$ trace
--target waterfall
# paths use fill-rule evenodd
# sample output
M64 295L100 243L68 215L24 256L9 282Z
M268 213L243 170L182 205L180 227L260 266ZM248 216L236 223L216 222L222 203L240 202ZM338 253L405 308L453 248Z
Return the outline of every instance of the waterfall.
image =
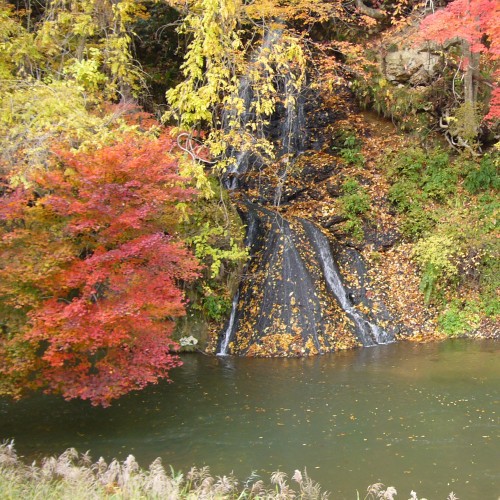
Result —
M235 329L236 321L237 308L239 300L239 289L235 295L233 299L231 312L229 320L226 328L222 336L222 340L218 349L217 354L219 356L224 356L228 355L228 349Z
M353 347L360 342L366 346L390 342L393 338L356 308L349 298L328 240L321 230L307 220L295 218L290 221L283 218L279 213L251 203L245 203L243 215L247 224L247 234L246 243L250 250L250 259L245 268L244 275L234 299L230 319L219 340L218 355L229 355L229 346L232 342L231 353L255 355L300 355L336 351L340 337L343 346Z
M284 155L293 155L297 156L303 151L305 142L303 131L305 128L305 121L303 97L293 84L293 75L287 74L283 76L283 90L284 108L283 113L284 117L280 129L281 153L284 158L282 170L279 174L279 178L273 202L276 207L280 206L284 186L286 182L290 167L294 164L292 159Z
M240 294L240 290L238 289L233 298L230 316L226 327L224 331L221 335L217 350L217 356L227 356L230 342L232 341L236 329L238 325L238 309ZM255 211L248 205L248 210L245 215L246 221L246 234L244 242L245 246L251 254L257 239L259 228L259 219ZM246 265L244 271L246 271L249 265Z
M298 218L286 219L278 212L250 202L240 202L239 209L247 227L245 243L249 251L250 258L245 266L239 287L233 299L230 317L219 337L216 355L236 354L254 356L298 356L330 352L360 345L369 346L391 342L394 336L378 326L375 321L359 310L350 298L328 239L312 222ZM235 101L244 112L229 111L223 121L255 142L263 138L273 143L275 150L280 152L278 178L274 193L267 191L267 201L276 207L280 206L287 181L294 162L306 147L304 100L292 74L275 74L273 81L281 97L270 120L275 125L256 124L254 102L257 80L252 81L252 69L260 69L258 60L264 51L271 51L282 35L281 30L268 30L261 45L250 60L248 73L241 78ZM245 186L238 180L247 172L263 165L266 161L250 150L250 144L244 143L230 152L233 159L225 175L224 184L228 190L251 188L251 177L247 178Z
M338 266L334 261L329 241L321 231L309 221L303 220L301 221L310 237L311 242L320 256L320 262L324 276L329 288L339 302L342 308L354 322L356 326L356 331L360 340L364 346L371 346L393 342L394 338L378 326L367 319L364 314L356 309L349 298L346 290L341 278Z
M228 116L224 118L225 123L238 120L240 129L245 131L251 120L252 115L251 110L251 105L253 97L253 89L248 74L242 77L240 84L238 96L242 102L244 111L238 118L233 110L229 112ZM245 173L249 168L251 152L246 149L241 151L231 151L232 162L230 163L224 176L224 182L226 189L233 190L238 187L238 177Z
M282 154L297 154L304 150L304 136L303 131L305 127L305 121L303 97L294 84L293 85L294 77L290 74L282 75L283 81L284 117L281 127L281 150Z
M294 154L302 150L304 143L304 136L303 131L305 122L303 101L302 97L294 84L294 75L290 73L275 75L276 85L283 99L283 109L278 110L278 114L281 115L280 136L281 145L280 154ZM264 53L272 51L275 44L279 43L282 33L282 29L270 29L266 31L261 45L252 56L249 63L249 71L241 78L238 91L238 101L242 103L243 112L239 113L233 110L229 111L223 120L226 124L238 122L237 128L244 134L251 134L256 141L266 136L263 125L259 123L256 131L251 128L255 126L255 113L252 109L254 98L254 81L252 81L250 68L258 63L259 57ZM231 151L232 161L228 167L224 177L224 184L227 189L234 190L238 188L238 179L248 171L252 166L261 164L261 160L245 145L241 150L235 150ZM283 174L283 182L286 178L286 170Z

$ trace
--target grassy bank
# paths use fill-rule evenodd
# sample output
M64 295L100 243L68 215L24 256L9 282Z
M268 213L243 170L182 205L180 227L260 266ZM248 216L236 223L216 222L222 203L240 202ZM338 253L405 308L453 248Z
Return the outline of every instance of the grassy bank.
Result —
M115 460L108 464L101 458L95 463L88 454L80 454L74 449L68 449L58 457L44 458L39 465L35 463L27 465L18 456L12 443L0 444L0 499L63 499L80 500L103 499L166 499L170 500L187 499L326 499L331 497L304 472L296 471L290 479L284 472L275 472L271 475L267 484L256 476L240 482L233 475L212 477L207 468L193 468L186 474L165 470L160 459L156 459L147 470L141 468L131 454L123 463ZM369 500L380 499L392 500L397 494L395 488L378 483L368 487L365 493L353 493L353 498ZM412 491L409 500L418 500L416 493ZM459 500L451 492L446 500Z

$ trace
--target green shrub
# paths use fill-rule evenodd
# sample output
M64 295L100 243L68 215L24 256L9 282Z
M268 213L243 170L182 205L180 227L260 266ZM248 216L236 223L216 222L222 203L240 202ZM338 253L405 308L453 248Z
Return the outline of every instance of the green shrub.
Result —
M227 297L223 297L218 295L209 295L202 298L203 302L203 308L208 318L219 321L228 315L231 310L232 303Z
M367 212L370 206L370 197L355 179L348 179L343 183L342 188L343 194L341 198L341 201L344 214L349 217L354 217Z
M449 236L445 235L433 235L427 238L422 239L415 245L413 254L415 259L420 266L422 273L420 288L424 295L426 303L429 303L433 296L447 285L457 276L458 272L456 261L459 251L458 242Z
M429 198L436 201L443 202L456 192L458 177L450 162L448 154L439 150L435 150L428 158L422 173L421 182L421 186L425 197Z
M441 330L449 336L458 336L472 331L478 327L480 323L480 315L481 309L480 304L474 301L469 301L464 304L466 305L461 305L458 300L453 300L448 306L438 319L438 323Z
M498 246L495 247L494 242L489 245L485 245L484 251L479 266L479 279L482 297L484 302L490 304L487 314L491 315L498 314L499 302L497 294L500 289L500 260L498 257Z
M388 173L390 177L398 179L400 178L418 183L420 179L421 173L425 167L427 156L421 148L415 147L410 147L407 149L400 152L390 160Z
M500 315L500 300L495 296L485 296L487 297L482 297L483 301L483 310L487 317L495 318Z
M453 166L450 162L448 154L439 149L427 153L421 148L409 148L395 157L390 164L389 175L394 181L389 191L389 200L402 212L409 210L412 204L416 202L421 202L429 199L434 201L443 202L456 192L458 177Z
M497 241L499 202L495 192L500 185L500 177L498 173L498 158L487 154L480 160L462 155L452 159L446 151L436 148L427 151L415 145L397 153L386 162L387 175L392 184L388 193L388 199L396 207L402 218L400 229L406 238L417 242L414 248L414 257L420 268L421 276L420 289L427 303L432 302L445 308L439 320L440 328L449 335L460 335L475 329L479 316L497 316L500 308L497 292L500 287L500 270ZM471 304L464 305L458 302L446 305L443 300L474 289L479 309ZM460 188L459 179L463 179L464 190Z
M438 148L428 152L419 147L411 147L393 157L388 163L388 173L393 185L389 188L388 199L404 217L401 228L404 235L412 240L429 233L434 227L437 221L437 217L434 209L427 208L430 201L441 203L448 202L454 198L457 189L458 177L455 165L451 163L447 153Z
M333 148L339 150L340 156L349 164L361 167L365 164L365 159L361 152L361 145L355 135L344 135L343 141L341 137L341 146ZM347 134L350 132L345 132Z
M360 216L368 211L370 207L370 197L356 179L348 179L343 183L342 188L343 195L340 198L341 205L343 214L347 219L344 225L345 230L351 234L356 239L361 240L363 237L362 221Z
M342 190L343 194L347 195L354 194L358 193L361 189L361 187L359 183L356 179L350 178L349 178L343 182L342 186Z
M424 294L425 302L429 303L433 294L435 294L439 284L442 277L440 270L437 266L431 263L427 263L423 269L419 289Z
M416 204L414 197L416 192L417 194L418 186L416 183L409 180L404 179L396 182L389 188L388 198L391 203L402 213L410 211L411 207Z
M364 233L362 225L362 221L358 218L352 218L354 219L349 219L345 222L344 227L347 232L355 239L359 241L363 239Z
M464 180L464 186L470 193L475 194L492 188L498 190L500 187L500 176L498 172L499 163L498 158L493 158L489 155L485 155L482 159L479 165L470 165Z
M433 212L424 210L422 206L418 203L412 203L409 207L401 224L401 228L402 234L412 240L414 240L430 232L435 225L437 221L436 215Z

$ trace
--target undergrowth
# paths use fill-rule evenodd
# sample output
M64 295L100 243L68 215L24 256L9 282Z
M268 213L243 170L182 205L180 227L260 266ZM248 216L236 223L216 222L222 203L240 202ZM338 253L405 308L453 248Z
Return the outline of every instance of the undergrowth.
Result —
M415 145L397 153L386 161L385 166L390 182L389 199L400 214L402 232L405 239L414 243L413 257L419 266L421 275L421 290L427 303L434 303L442 310L438 322L441 331L451 336L455 336L472 333L480 328L483 319L497 320L500 308L497 292L500 288L498 255L499 247L497 239L499 206L498 193L500 183L498 154L484 154L481 158L467 157L463 154L453 156L439 148L426 150Z
M343 227L356 239L361 240L363 237L362 221L361 216L369 210L370 206L370 197L356 179L347 179L342 186L342 195L340 199L342 214L347 219Z
M360 105L366 109L372 109L382 116L390 119L400 130L409 132L414 131L421 133L430 127L428 110L432 109L435 98L432 87L421 87L409 88L391 84L373 65L369 70L365 78L356 78L352 84L352 89Z
M349 164L359 167L363 167L365 163L365 159L361 151L361 146L360 142L355 135L347 135L343 141L339 150L340 157L346 161Z

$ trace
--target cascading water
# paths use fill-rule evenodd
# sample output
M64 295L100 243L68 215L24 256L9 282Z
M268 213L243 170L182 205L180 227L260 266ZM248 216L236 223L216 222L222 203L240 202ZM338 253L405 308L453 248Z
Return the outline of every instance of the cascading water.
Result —
M243 278L234 301L230 319L220 338L218 355L236 354L264 356L278 355L285 356L324 353L361 344L367 346L391 342L393 337L380 328L364 314L355 307L349 298L328 240L317 226L306 220L295 218L290 221L286 220L278 213L250 203L244 203L244 217L247 222L248 231L247 240L251 257L245 269Z
M227 354L230 343L235 342L238 346L238 352L242 354L256 354L255 347L263 338L272 339L272 350L280 349L282 354L290 347L298 354L303 354L302 348L307 344L307 349L316 352L326 352L331 349L330 342L326 340L324 316L326 310L324 306L326 287L321 285L318 273L310 270L310 257L308 253L308 244L290 222L284 219L277 213L246 202L244 215L248 226L248 240L251 257L246 267L239 291L238 302L233 309L230 320L221 338L218 353L222 355ZM234 344L230 352L237 352Z
M227 324L221 336L217 353L218 356L224 356L228 355L229 345L233 338L238 325L238 317L237 319L240 292L238 289L233 299L230 316ZM244 243L249 250L250 254L254 253L254 249L256 242L259 229L259 219L255 211L256 210L248 210L246 217L246 235ZM248 264L245 268L245 272L248 268Z
M217 354L219 356L226 356L228 353L229 344L231 341L235 328L235 324L237 311L237 307L239 302L239 289L233 298L231 312L229 320L226 328L222 335L222 339Z
M320 261L324 276L330 290L335 296L344 310L354 322L356 326L356 332L360 340L364 346L369 346L393 342L394 338L374 323L368 320L365 315L355 308L349 298L341 277L338 266L334 261L329 241L321 231L309 221L302 220L302 222L311 242L320 256Z
M305 127L305 121L303 97L294 83L294 79L293 74L285 74L283 78L284 114L284 119L281 126L281 148L282 154L296 154L302 151L304 147L304 136L303 131Z
M239 123L238 127L243 131L247 128L248 124L252 121L251 105L253 97L253 89L248 75L245 75L240 82L239 92L238 96L242 103L244 112L236 117L234 112L230 112L224 121L227 123L237 120ZM250 163L250 158L251 154L249 150L244 150L240 151L232 151L232 157L233 161L229 165L224 178L225 187L230 190L235 190L238 186L238 177L243 174L248 170Z
M245 267L239 288L233 300L230 318L219 338L217 354L223 356L230 354L257 356L288 356L324 353L361 345L370 346L393 341L393 336L382 329L355 306L345 287L328 239L312 222L297 218L287 220L277 212L249 202L242 202L240 208L247 227L246 245L249 249L250 259ZM279 124L267 139L272 140L280 154L278 181L271 199L274 206L279 208L290 170L298 156L305 148L305 125L304 100L294 81L294 75L276 75L276 85L283 97L276 109L275 123ZM252 111L255 92L249 75L241 79L238 97L245 111L236 118L230 116L232 123L238 123L238 129L246 133L253 127L258 135L266 132L265 127L255 127L255 117ZM229 190L238 189L241 176L263 166L248 149L233 150L233 161L226 174L225 185ZM260 54L278 42L281 32L271 30L265 36L261 47L249 64L254 64Z
M280 130L281 153L284 159L274 197L273 203L277 208L281 204L284 186L288 176L290 168L293 164L293 160L290 156L297 156L303 151L305 142L303 132L305 128L305 121L303 97L294 84L294 77L290 73L283 76L284 111L283 109L284 118L281 125Z
M283 102L280 112L282 119L280 130L280 154L295 154L303 149L304 112L303 99L298 88L294 85L295 77L294 73L289 73L275 75L275 84L282 96ZM228 111L224 119L227 129L229 122L243 134L250 134L256 140L265 137L265 128L262 123L256 123L256 114L253 107L255 103L254 81L252 81L252 71L249 70L241 79L237 98L243 111L236 112L232 110ZM224 180L225 187L230 190L238 188L238 179L254 166L258 166L263 161L253 153L247 145L240 150L232 150L233 161L228 166ZM249 67L257 65L260 56L272 51L274 45L279 43L282 33L282 29L271 29L266 32L261 45L250 60ZM282 174L283 181L286 177L286 168ZM261 71L269 71L261 67Z

